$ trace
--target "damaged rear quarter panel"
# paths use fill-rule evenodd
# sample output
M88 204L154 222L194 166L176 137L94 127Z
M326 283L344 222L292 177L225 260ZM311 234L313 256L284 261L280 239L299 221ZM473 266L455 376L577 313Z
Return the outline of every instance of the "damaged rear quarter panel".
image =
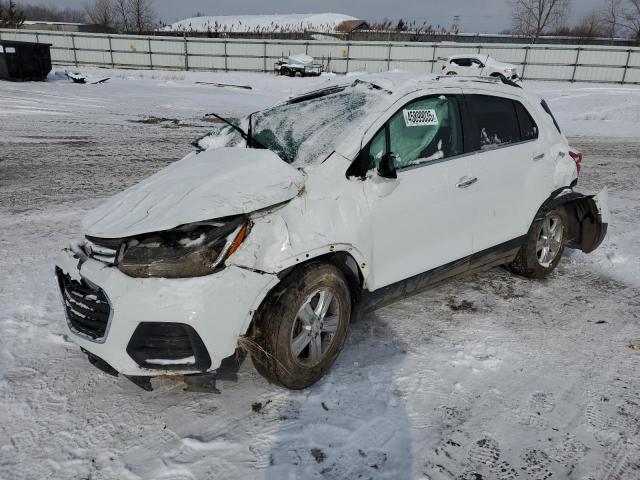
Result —
M293 199L283 206L268 212L254 215L252 230L242 245L226 263L269 273L276 273L324 254L346 250L356 261L366 281L368 271L367 266L371 250L370 233L367 220L371 210L364 193L364 181L346 179L345 173L351 161L335 152L322 164L307 167L307 181L303 190Z

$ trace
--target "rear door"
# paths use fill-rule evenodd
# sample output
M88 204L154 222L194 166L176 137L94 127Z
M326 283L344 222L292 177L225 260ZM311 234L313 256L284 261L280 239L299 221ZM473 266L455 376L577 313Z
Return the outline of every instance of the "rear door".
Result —
M492 92L465 92L466 118L469 128L471 148L475 153L469 157L470 168L478 179L477 185L473 192L475 196L475 212L473 228L473 252L477 253L525 235L530 227L534 216L549 194L548 186L552 183L552 176L554 169L551 153L535 120L520 98L516 96L499 96Z

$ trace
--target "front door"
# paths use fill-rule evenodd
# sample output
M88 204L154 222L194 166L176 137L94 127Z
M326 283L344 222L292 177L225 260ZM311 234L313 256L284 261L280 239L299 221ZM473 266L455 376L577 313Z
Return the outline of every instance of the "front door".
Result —
M469 222L472 209L472 193L474 183L468 167L468 158L463 155L463 139L458 97L441 95L420 98L406 104L393 115L365 148L365 154L369 155L372 169L376 167L385 155L393 155L398 178L394 180L382 179L374 173L365 181L365 190L371 206L372 269L369 288L374 290L466 257L472 253L472 238ZM391 182L384 188L380 188L381 182Z

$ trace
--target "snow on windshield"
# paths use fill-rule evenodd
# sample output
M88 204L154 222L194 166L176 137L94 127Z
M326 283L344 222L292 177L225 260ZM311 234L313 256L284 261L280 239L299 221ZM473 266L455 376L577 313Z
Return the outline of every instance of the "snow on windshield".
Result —
M368 113L379 108L383 98L389 96L386 91L364 84L357 84L339 92L295 103L280 105L254 114L252 120L252 137L277 154L286 162L301 166L317 162L325 158L352 132L359 121ZM215 129L196 143L199 147L205 149L233 146L246 146L238 133L228 126L223 126ZM241 128L248 131L248 121L244 118L240 123Z

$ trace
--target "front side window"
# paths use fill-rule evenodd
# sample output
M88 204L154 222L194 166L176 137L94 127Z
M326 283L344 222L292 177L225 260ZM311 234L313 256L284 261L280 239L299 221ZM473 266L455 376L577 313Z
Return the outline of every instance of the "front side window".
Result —
M486 150L502 146L520 141L520 130L514 102L507 98L484 95L467 95L466 99L470 115L475 125L475 131L471 136L473 150Z
M409 166L449 157L463 153L462 131L458 106L455 98L441 96L421 99L411 102L398 111L388 122L389 136L389 150L395 159L396 169L404 168Z

